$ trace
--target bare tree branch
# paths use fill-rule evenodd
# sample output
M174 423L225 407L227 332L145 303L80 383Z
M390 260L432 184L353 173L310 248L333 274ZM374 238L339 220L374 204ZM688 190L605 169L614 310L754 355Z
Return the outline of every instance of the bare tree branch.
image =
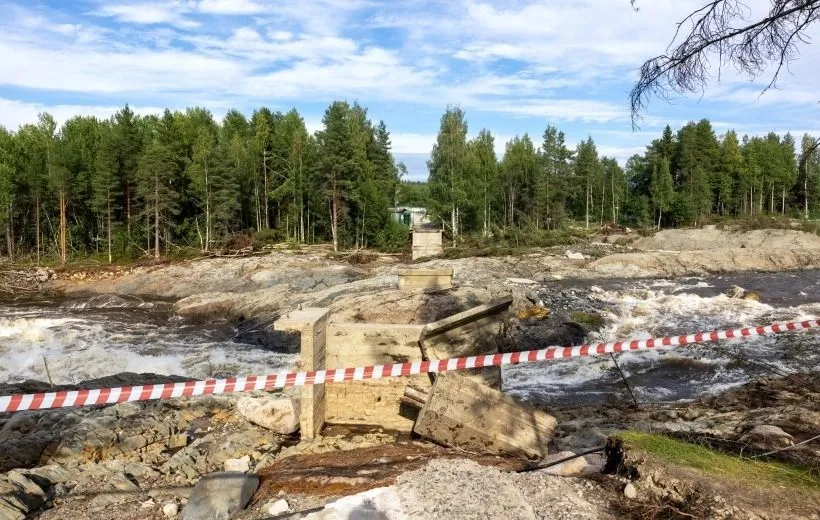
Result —
M775 87L782 68L798 56L798 45L809 42L805 32L808 26L820 20L820 0L770 0L770 7L766 17L756 21L749 21L752 11L740 0L713 0L691 13L679 22L666 54L654 57L642 65L639 78L630 94L633 127L637 127L640 114L646 107L651 97L669 99L672 94L683 94L704 91L712 77L710 57L716 55L718 80L723 66L730 64L752 78L760 77L770 65L776 66L771 80L762 92ZM681 42L676 44L683 28L692 24ZM637 1L631 0L634 8ZM746 25L737 26L739 22Z

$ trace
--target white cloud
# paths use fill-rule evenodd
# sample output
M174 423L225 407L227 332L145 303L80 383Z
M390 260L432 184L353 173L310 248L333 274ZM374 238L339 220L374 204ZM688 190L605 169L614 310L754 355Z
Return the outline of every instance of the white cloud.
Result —
M539 117L557 121L579 121L603 123L617 121L626 121L629 117L628 106L591 99L523 99L515 100L484 103L481 108L488 111L499 112L513 115Z
M258 14L265 10L265 6L250 0L202 0L196 8L203 13L228 15Z
M163 2L135 2L123 3L107 2L102 4L94 14L105 17L110 17L126 23L150 25L159 24L167 24L186 29L196 28L202 25L198 21L191 19L189 15L198 13L210 15L245 15L258 14L266 11L264 6L252 0L167 0Z
M289 40L293 38L293 34L290 31L276 30L268 33L269 37L273 40L278 41L285 41Z
M625 164L628 158L636 154L642 155L646 151L646 146L637 146L627 147L597 144L596 147L598 151L599 157L607 157L616 159L621 166Z
M290 67L263 75L247 78L242 88L245 95L268 96L282 98L293 98L298 97L316 100L336 99L340 97L361 97L365 99L394 99L413 100L419 98L416 89L428 87L433 83L433 74L402 63L396 53L377 47L364 49L359 53L347 55L340 60L327 63L320 63L309 61L298 62Z
M630 118L625 96L637 66L648 57L663 51L678 22L699 0L643 0L637 13L625 2L563 2L480 0L381 2L374 0L147 0L90 0L98 11L87 13L16 6L0 24L0 85L49 92L49 100L65 91L120 99L139 98L150 104L177 106L207 102L207 107L267 103L279 106L322 103L334 99L358 100L365 105L404 103L391 118L396 153L429 154L437 118L410 127L418 132L401 132L401 121L414 117L416 108L459 104L490 128L498 119L515 119L515 125L498 125L506 131L556 121L577 134L617 128L628 132ZM708 91L705 99L719 99L723 104L683 102L676 107L655 101L643 124L646 129L719 113L721 118L740 121L777 119L799 127L811 127L819 98L810 88L820 77L814 69L820 52L811 48L784 78L784 88L757 99L758 89L734 73L725 75L723 84ZM613 135L613 151L642 143L642 137L618 142ZM509 135L495 139L501 152Z
M436 134L429 134L402 132L393 132L391 135L392 149L394 153L403 154L429 154L436 141Z
M198 26L197 22L185 19L182 15L188 11L186 3L175 1L169 1L162 3L136 3L128 4L106 3L94 14L106 17L111 17L127 23L152 25L153 24L168 24L190 28Z
M222 92L228 78L238 78L247 75L248 69L241 64L227 60L173 50L157 50L136 49L130 52L67 46L47 47L43 48L26 44L4 43L0 39L0 53L4 58L0 71L0 83L20 87L69 92L98 93L137 93L154 92L165 93L197 91Z
M63 104L51 105L0 98L0 125L11 130L15 130L22 125L36 122L38 113L47 112L51 114L59 125L72 117L79 115L92 116L103 119L109 118L123 107L87 105L75 105ZM132 111L140 115L161 114L164 108L144 106L131 106Z
M185 36L181 38L195 46L198 52L218 56L222 56L267 66L277 62L296 59L328 61L332 59L341 59L356 52L359 46L354 40L332 36L307 36L296 38L265 38L252 27L237 28L228 39L197 35Z

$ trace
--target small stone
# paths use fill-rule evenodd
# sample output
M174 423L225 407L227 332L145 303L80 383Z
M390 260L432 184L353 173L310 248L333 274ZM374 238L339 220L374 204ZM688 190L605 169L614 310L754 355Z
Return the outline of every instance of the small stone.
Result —
M274 516L274 517L289 511L290 507L288 503L285 499L279 499L277 500L271 500L265 505L263 509L267 515Z
M566 257L571 260L583 260L586 258L585 257L582 253L570 251L566 251Z
M182 520L221 519L229 519L246 506L253 496L259 484L259 478L254 474L248 474L233 472L219 472L207 475L201 479L192 492L188 502L181 515Z
M558 476L574 476L583 474L587 466L587 462L583 456L581 456L537 471L543 473ZM570 451L564 451L550 455L544 459L543 464L547 464L571 457L575 456L575 453Z
M140 487L123 474L114 474L108 481L102 489L102 493L98 494L89 502L88 509L90 513L98 513L111 505L123 503L133 500L141 494Z
M237 403L237 411L250 422L282 435L287 435L293 433L299 429L299 414L300 409L298 401L288 398L256 397L241 397Z
M174 449L186 447L188 443L188 435L185 433L181 433L179 434L175 434L170 437L168 441L168 449Z
M760 302L761 298L760 294L754 291L745 291L742 297L743 300L753 301Z
M246 455L238 459L227 459L224 463L224 470L231 472L240 472L245 473L249 471L250 467L250 457Z
M170 519L172 518L176 518L178 514L178 505L174 502L169 502L163 506L162 510L165 517Z
M529 285L535 285L538 283L535 281L530 279L524 278L507 278L506 280L507 282L512 284Z
M142 508L151 508L155 506L156 504L153 499L148 499L140 504L141 509Z
M628 499L635 499L637 496L637 491L634 485L631 482L626 484L623 491L624 496Z

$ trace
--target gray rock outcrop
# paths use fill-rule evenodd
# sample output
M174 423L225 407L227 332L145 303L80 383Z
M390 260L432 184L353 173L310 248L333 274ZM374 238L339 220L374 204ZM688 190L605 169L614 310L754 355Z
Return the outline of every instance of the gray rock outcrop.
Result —
M191 493L188 503L182 512L181 520L228 520L239 511L244 509L253 496L259 484L259 478L254 474L247 474L235 472L219 472L210 474L202 478Z

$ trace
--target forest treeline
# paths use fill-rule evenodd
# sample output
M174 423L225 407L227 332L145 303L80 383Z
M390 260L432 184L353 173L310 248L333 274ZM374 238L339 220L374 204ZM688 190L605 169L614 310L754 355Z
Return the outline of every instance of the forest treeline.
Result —
M792 135L739 136L732 130L718 137L708 119L688 123L674 134L669 126L648 145L644 154L631 156L623 167L614 159L600 156L591 136L570 150L562 132L553 126L547 126L538 144L527 133L507 141L502 159L496 160L494 136L484 128L472 139L467 139L468 127L463 110L453 107L444 114L429 163L430 176L427 187L429 206L453 235L471 233L494 234L493 230L513 227L536 230L561 228L571 221L590 228L607 222L636 227L692 226L721 219L777 215L805 218L820 211L820 151L811 150L802 169L798 171L803 150L810 150L816 139L804 134L798 149ZM426 190L420 186L412 188L414 193Z
M138 116L127 106L106 120L83 116L71 117L60 128L47 112L13 132L0 128L0 224L5 234L4 249L7 256L33 255L38 263L43 255L56 256L64 263L69 257L97 254L113 258L168 254L178 247L198 247L204 252L225 243L234 233L253 233L268 240L334 243L334 247L383 246L406 240L406 231L390 219L388 210L394 203L402 166L394 164L389 133L383 122L373 123L361 105L335 101L325 111L322 129L311 135L296 109L284 114L261 107L249 119L237 111L229 111L220 123L204 108L191 108L184 112L165 111L162 115Z
M798 146L792 136L739 137L733 130L718 137L708 120L691 122L675 133L668 127L639 155L632 156L623 167L614 159L600 156L591 137L570 149L561 130L548 125L538 144L527 133L509 141L499 161L492 133L485 129L469 140L466 116L459 107L446 110L428 163L429 179L425 184L400 181L407 169L392 156L390 134L383 122L372 123L364 106L335 101L325 111L322 128L311 135L296 109L284 114L260 107L248 118L234 109L219 122L204 108L139 117L127 105L108 120L78 115L59 126L47 112L13 132L0 127L0 226L5 236L1 249L8 258L56 258L62 261L94 255L112 259L168 255L181 248L196 247L204 253L223 246L238 234L266 241L331 242L335 249L354 247L400 248L407 242L407 230L389 215L393 205L424 206L454 240L464 233L491 237L507 229L528 230L557 229L573 224L591 227L607 222L638 227L689 226L726 218L774 214L801 217L820 211L820 152L813 151L798 172L798 163L814 139L805 135Z

